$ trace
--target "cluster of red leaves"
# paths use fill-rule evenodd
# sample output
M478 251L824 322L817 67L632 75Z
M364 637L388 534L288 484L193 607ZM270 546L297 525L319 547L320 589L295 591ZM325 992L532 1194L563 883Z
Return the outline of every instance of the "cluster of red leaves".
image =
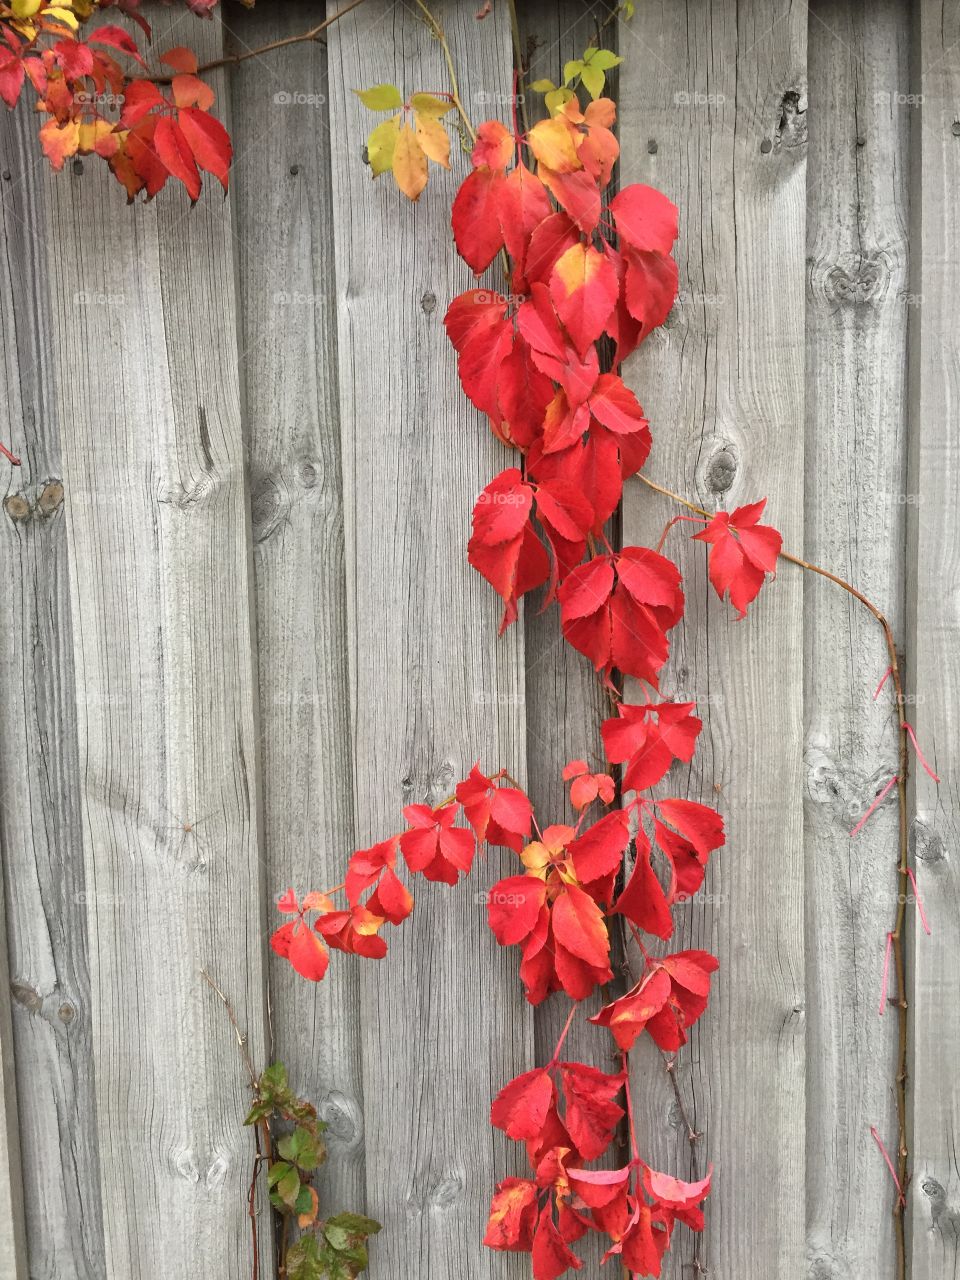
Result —
M495 1250L532 1253L534 1280L555 1280L569 1269L579 1270L584 1264L570 1246L589 1233L599 1233L610 1240L602 1261L617 1256L630 1273L657 1276L676 1221L701 1231L705 1223L700 1205L710 1190L711 1175L696 1183L683 1182L650 1168L636 1156L620 1169L588 1169L586 1164L606 1154L625 1111L615 1099L630 1084L625 1070L613 1076L585 1064L554 1060L546 1067L524 1073L507 1084L492 1103L491 1122L515 1140L524 1142L533 1177L509 1178L500 1183L493 1197L484 1243Z
M653 1170L640 1158L630 1122L631 1158L623 1168L599 1171L585 1166L606 1154L620 1120L631 1113L627 1054L644 1030L663 1051L676 1052L706 1007L715 958L703 950L650 954L641 934L668 941L674 933L673 909L701 887L710 855L724 843L723 822L713 810L689 800L650 795L675 762L690 763L702 725L693 704L660 700L656 690L669 653L668 634L683 614L680 571L658 549L610 546L603 533L628 478L644 466L651 444L649 425L633 393L601 360L605 346L617 364L666 318L676 294L677 270L671 255L678 213L665 195L635 184L603 204L617 154L613 104L602 97L582 110L573 98L519 139L496 121L480 126L469 173L453 204L453 228L458 251L478 275L502 253L508 274L504 293L471 288L452 301L445 319L463 389L519 463L496 476L476 500L468 559L504 600L503 628L518 618L518 600L539 586L558 600L565 639L588 657L613 693L617 713L601 725L606 759L622 769L622 806L588 818L591 805L612 806L617 789L612 775L575 759L564 770L576 821L539 826L528 796L502 771L488 778L476 767L441 806L408 805L405 830L351 857L344 885L327 895L285 896L280 909L296 916L275 932L272 946L306 976L317 980L326 972L329 946L379 959L387 951L380 930L409 916L414 899L397 871L452 885L469 872L480 844L500 846L515 863L487 895L488 924L500 945L520 947L519 974L533 1005L559 990L579 1003L612 981L610 924L623 923L634 935L644 968L632 989L607 1001L590 1021L609 1030L624 1059L619 1075L560 1059L563 1036L550 1063L511 1080L493 1103L492 1123L525 1145L533 1176L502 1181L494 1196L484 1243L495 1249L532 1253L534 1280L551 1280L583 1265L570 1246L590 1231L602 1233L628 1273L657 1277L676 1222L700 1231L711 1177L689 1184ZM712 585L742 614L776 564L780 534L759 523L763 502L701 520ZM615 688L614 673L636 676L652 691L651 700L626 705ZM346 894L346 908L332 904L337 890Z
M616 372L602 371L601 345L612 345L615 366L666 319L677 293L677 266L670 253L677 235L677 209L659 190L639 184L628 186L603 205L619 149L613 132L615 104L601 97L582 110L574 98L519 139L496 120L480 125L471 169L453 202L453 230L458 251L478 276L503 252L509 267L508 293L471 288L453 300L444 319L465 393L488 418L495 436L520 454L521 466L502 471L478 496L468 550L470 562L504 599L503 628L515 620L519 598L546 583L546 602L558 597L564 635L608 680L613 670L642 679L655 688L669 651L667 634L683 614L680 574L673 563L648 547L596 552L628 478L644 467L651 445L650 426L635 396ZM757 522L763 503L712 518L696 537L711 544L710 581L742 613L776 563L780 535Z
M79 27L99 8L108 8L113 0L80 6L69 0L8 0L0 3L0 97L12 109L28 84L36 96L36 110L46 118L39 131L41 147L55 169L61 169L70 156L95 154L103 158L131 200L141 192L150 200L172 178L182 183L194 203L200 196L203 171L212 174L226 190L232 149L226 129L210 112L215 94L199 76L197 58L188 48L172 48L158 57L167 74L151 79L137 42L130 33L117 25L98 25L83 39ZM131 15L149 39L150 27L137 11L137 0L122 0L116 6ZM187 0L193 12L208 16L216 0Z

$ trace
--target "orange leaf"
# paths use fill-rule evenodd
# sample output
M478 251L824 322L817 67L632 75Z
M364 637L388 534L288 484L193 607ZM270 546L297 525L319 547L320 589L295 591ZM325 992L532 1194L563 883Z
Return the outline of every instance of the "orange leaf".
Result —
M427 158L412 127L407 122L400 130L396 143L393 159L393 172L399 188L411 201L417 201L428 181Z

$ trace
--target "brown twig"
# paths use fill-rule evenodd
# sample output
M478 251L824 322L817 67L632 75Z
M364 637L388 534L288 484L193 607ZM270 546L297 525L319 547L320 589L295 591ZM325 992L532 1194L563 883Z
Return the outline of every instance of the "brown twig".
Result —
M450 49L442 26L422 0L414 0L424 17L424 21L431 33L440 45L447 66L451 87L451 99L470 138L475 142L477 136L473 125L460 97L457 76Z
M230 54L201 65L197 68L197 75L227 66L232 66L274 50L299 43L314 41L318 39L321 33L341 18L359 6L364 0L352 0L347 5L309 30L300 34L279 39L242 53ZM159 84L171 83L172 75L152 77L153 82Z
M255 1202L256 1196L256 1186L261 1164L265 1159L269 1161L272 1148L272 1141L268 1119L264 1118L254 1129L256 1154L248 1194L248 1213L250 1220L253 1261L252 1268L252 1280L259 1280L259 1242ZM223 991L205 970L201 970L201 976L213 990L222 1002L235 1033L239 1049L255 1096L259 1098L259 1082L247 1046L246 1038L241 1029L231 1004Z
M906 791L909 762L909 744L903 683L896 643L889 621L877 605L851 584L835 573L788 552L780 551L779 558L804 570L823 577L844 590L866 608L882 629L888 654L898 737L898 771L896 780L899 815L899 829L897 867L897 908L894 927L890 934L898 988L896 1001L898 1025L897 1068L894 1082L898 1128L897 1169L900 1188L905 1191L909 1181L909 1152L907 1132L906 1097L908 1053L908 1010L905 955L903 945L907 899L907 881L909 873L907 803ZM894 1212L898 1280L906 1280L906 1256L903 1195L899 1194L895 1203ZM711 513L640 474L639 479L649 488L709 520Z

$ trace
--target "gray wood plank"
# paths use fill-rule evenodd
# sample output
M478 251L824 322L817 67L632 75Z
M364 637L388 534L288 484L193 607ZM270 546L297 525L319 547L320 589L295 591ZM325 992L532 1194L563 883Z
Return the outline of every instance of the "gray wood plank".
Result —
M0 576L7 585L10 607L0 643L0 831L6 887L9 961L29 1273L38 1280L91 1280L104 1274L91 1035L92 1011L87 957L85 887L78 791L79 774L66 536L62 507L61 467L53 377L47 279L49 258L44 233L45 163L38 151L37 118L23 105L14 113L0 112L0 324L3 356L0 360L0 436L22 455L22 468L2 467L6 492L0 524Z
M211 187L194 211L182 191L170 190L153 205L126 208L123 191L95 162L78 174L51 177L44 237L57 248L49 351L56 370L69 549L81 771L80 790L94 1015L93 1036L107 1275L137 1278L202 1272L226 1280L249 1272L251 1244L246 1200L252 1167L252 1139L241 1123L248 1100L244 1072L225 1011L199 975L207 968L232 1001L255 1062L264 1055L263 897L251 626L249 520L241 427L230 206ZM219 24L188 21L201 61L223 50ZM159 13L155 39L159 47L184 39L186 19ZM263 1264L270 1260L270 1218L261 1218Z
M854 583L885 611L899 637L903 628L903 570L907 493L905 467L906 330L911 306L908 276L908 132L908 10L897 0L865 7L857 0L822 0L811 8L809 31L810 109L808 172L808 223L806 556ZM874 702L875 688L889 661L883 636L873 617L833 585L809 574L805 581L808 1072L807 1179L808 1241L811 1263L823 1276L894 1276L895 1258L889 1175L870 1133L871 1125L895 1144L895 1110L891 1081L896 1068L896 1013L877 1017L885 938L896 916L898 818L894 795L853 840L849 834L897 769L898 740L890 710L889 689Z
M803 506L806 8L787 3L712 1L639 5L633 22L620 25L622 182L647 181L664 190L680 207L680 299L671 317L630 362L627 374L651 420L655 444L646 474L711 509L768 496L770 517L794 548L803 544ZM676 631L664 691L696 697L705 724L694 765L669 783L670 792L719 806L727 823L728 845L714 857L703 893L681 912L674 946L705 946L721 958L710 1007L680 1057L679 1081L692 1122L703 1132L698 1160L714 1162L717 1192L707 1206L708 1226L700 1256L714 1275L800 1275L804 1257L804 1025L802 757L803 587L798 574L783 572L740 625L706 585L704 548L681 537L671 544L686 578L687 620ZM654 1165L687 1177L691 1161L684 1129L659 1054L647 1043L635 1050L634 1083L645 1152ZM624 543L655 544L673 508L634 482L624 503ZM682 1229L663 1273L672 1280L688 1276L694 1245Z
M28 1271L16 1088L5 916L3 886L0 880L0 1273L8 1280L26 1280Z
M351 747L348 699L342 493L336 355L335 277L332 270L334 210L330 191L330 127L325 43L299 44L247 60L231 76L236 162L233 188L241 301L240 366L245 389L253 505L267 893L270 905L291 884L301 894L340 883L353 842ZM309 985L279 960L269 970L274 1053L287 1064L291 1080L317 1104L328 1125L329 1159L321 1174L321 1213L365 1207L357 968L336 963L328 981ZM324 19L323 3L228 13L230 48L239 53L305 31Z
M373 183L359 156L372 120L351 91L382 81L399 82L406 92L446 87L440 51L410 7L372 0L332 28L329 44L334 193L336 209L336 261L357 835L363 845L397 830L403 803L443 800L476 759L524 772L523 639L516 627L497 642L498 601L466 562L466 545L474 495L507 461L461 393L441 322L450 299L471 281L454 257L449 219L455 183L466 171L466 157L454 154L454 175L433 175L417 207L401 199L389 178ZM480 1243L494 1182L519 1167L518 1154L489 1125L489 1099L508 1079L533 1063L532 1019L518 983L516 959L499 950L487 929L481 894L510 862L494 852L459 890L419 884L415 914L391 939L392 956L363 970L361 1006L368 1208L386 1226L374 1249L371 1280L523 1276L529 1263L483 1249ZM511 58L505 6L477 23L473 6L441 6L468 109L503 100L509 89Z
M957 221L960 171L960 9L923 0L914 9L914 90L924 97L913 130L912 289L919 299L911 334L910 369L911 393L909 489L918 497L910 512L909 686L916 699L914 724L922 749L943 782L938 785L912 762L915 813L911 836L917 881L933 934L929 937L912 924L912 1049L911 1076L913 1177L907 1194L912 1228L911 1280L949 1280L960 1275L960 1179L956 1155L960 1132L960 1007L957 996L960 961L960 893L956 857L960 841L960 813L957 709L960 704L960 629L955 602L960 563L960 446L956 428L960 397L960 343L956 323L956 303L960 288L960 232Z

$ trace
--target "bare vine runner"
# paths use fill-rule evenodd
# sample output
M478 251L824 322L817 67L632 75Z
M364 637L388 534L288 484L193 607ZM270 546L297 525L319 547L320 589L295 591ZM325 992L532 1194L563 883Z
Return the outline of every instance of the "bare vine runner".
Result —
M503 601L501 631L517 621L522 597L542 588L545 606L557 601L563 637L593 664L611 705L601 730L608 770L568 762L569 813L537 816L526 792L501 766L476 763L441 805L408 804L397 831L348 857L343 884L323 891L283 894L271 947L309 981L326 977L332 949L375 960L387 956L386 926L400 926L414 909L411 880L458 885L484 846L504 850L510 866L488 897L488 924L500 946L517 949L519 978L532 1005L559 991L572 1005L551 1060L506 1082L492 1102L491 1123L525 1148L530 1175L504 1178L494 1190L484 1242L490 1249L531 1253L534 1280L552 1280L583 1265L573 1246L587 1234L599 1235L626 1276L658 1276L678 1223L702 1232L712 1171L691 1182L651 1167L638 1147L630 1090L630 1052L644 1034L661 1050L676 1089L673 1058L706 1008L718 959L705 950L671 950L675 907L701 889L710 857L725 844L723 820L713 809L683 798L653 796L676 762L691 762L702 726L694 703L662 699L658 685L685 602L680 569L664 552L673 528L695 524L714 590L743 618L781 559L831 580L866 607L885 631L899 744L899 771L863 819L896 787L900 813L896 917L888 937L880 1013L891 998L900 1018L895 1076L899 1132L894 1158L873 1132L893 1177L898 1273L905 1275L903 1211L909 1176L906 1110L907 1016L903 937L909 868L905 788L910 744L927 769L909 724L895 639L881 610L842 578L783 550L778 530L764 522L764 499L712 514L642 475L651 447L651 424L617 369L669 315L677 294L678 210L664 193L638 183L607 196L619 156L615 103L604 95L607 73L622 60L596 40L558 79L535 82L549 114L531 127L517 119L517 81L524 74L513 12L517 64L511 122L469 120L444 31L423 0L415 0L421 19L443 52L450 90L405 93L387 83L356 91L367 109L384 117L368 134L366 156L374 178L390 172L407 198L419 200L433 164L449 169L452 137L470 151L471 166L452 203L456 250L478 278L499 262L500 287L468 289L450 302L444 319L463 390L513 459L476 498L466 556ZM115 7L151 37L137 0L0 0L0 97L12 108L29 85L42 120L38 141L55 169L74 156L99 155L130 198L153 198L172 177L197 201L205 171L227 188L232 146L202 73L286 44L314 40L357 0L301 35L201 66L187 47L165 50L152 72L133 34L109 23L79 33L95 11ZM273 1204L284 1218L278 1267L289 1280L355 1276L367 1265L366 1241L379 1225L349 1212L322 1222L311 1176L325 1153L315 1109L292 1092L280 1063L259 1074L245 1057L254 1103L247 1120L258 1137L250 1206L256 1276L255 1182L263 1161ZM687 509L668 520L658 546L612 546L605 531L633 477ZM589 1020L610 1035L620 1068L610 1073L563 1057L564 1044L578 1009L600 989L605 1002ZM629 991L612 994L611 931L624 926L641 960ZM626 1126L625 1163L614 1169L594 1167L620 1140ZM217 0L187 0L194 13L208 17ZM302 1236L288 1245L287 1224L295 1217ZM892 955L897 992L886 995ZM643 691L626 701L625 677ZM696 1138L676 1091L691 1142Z

